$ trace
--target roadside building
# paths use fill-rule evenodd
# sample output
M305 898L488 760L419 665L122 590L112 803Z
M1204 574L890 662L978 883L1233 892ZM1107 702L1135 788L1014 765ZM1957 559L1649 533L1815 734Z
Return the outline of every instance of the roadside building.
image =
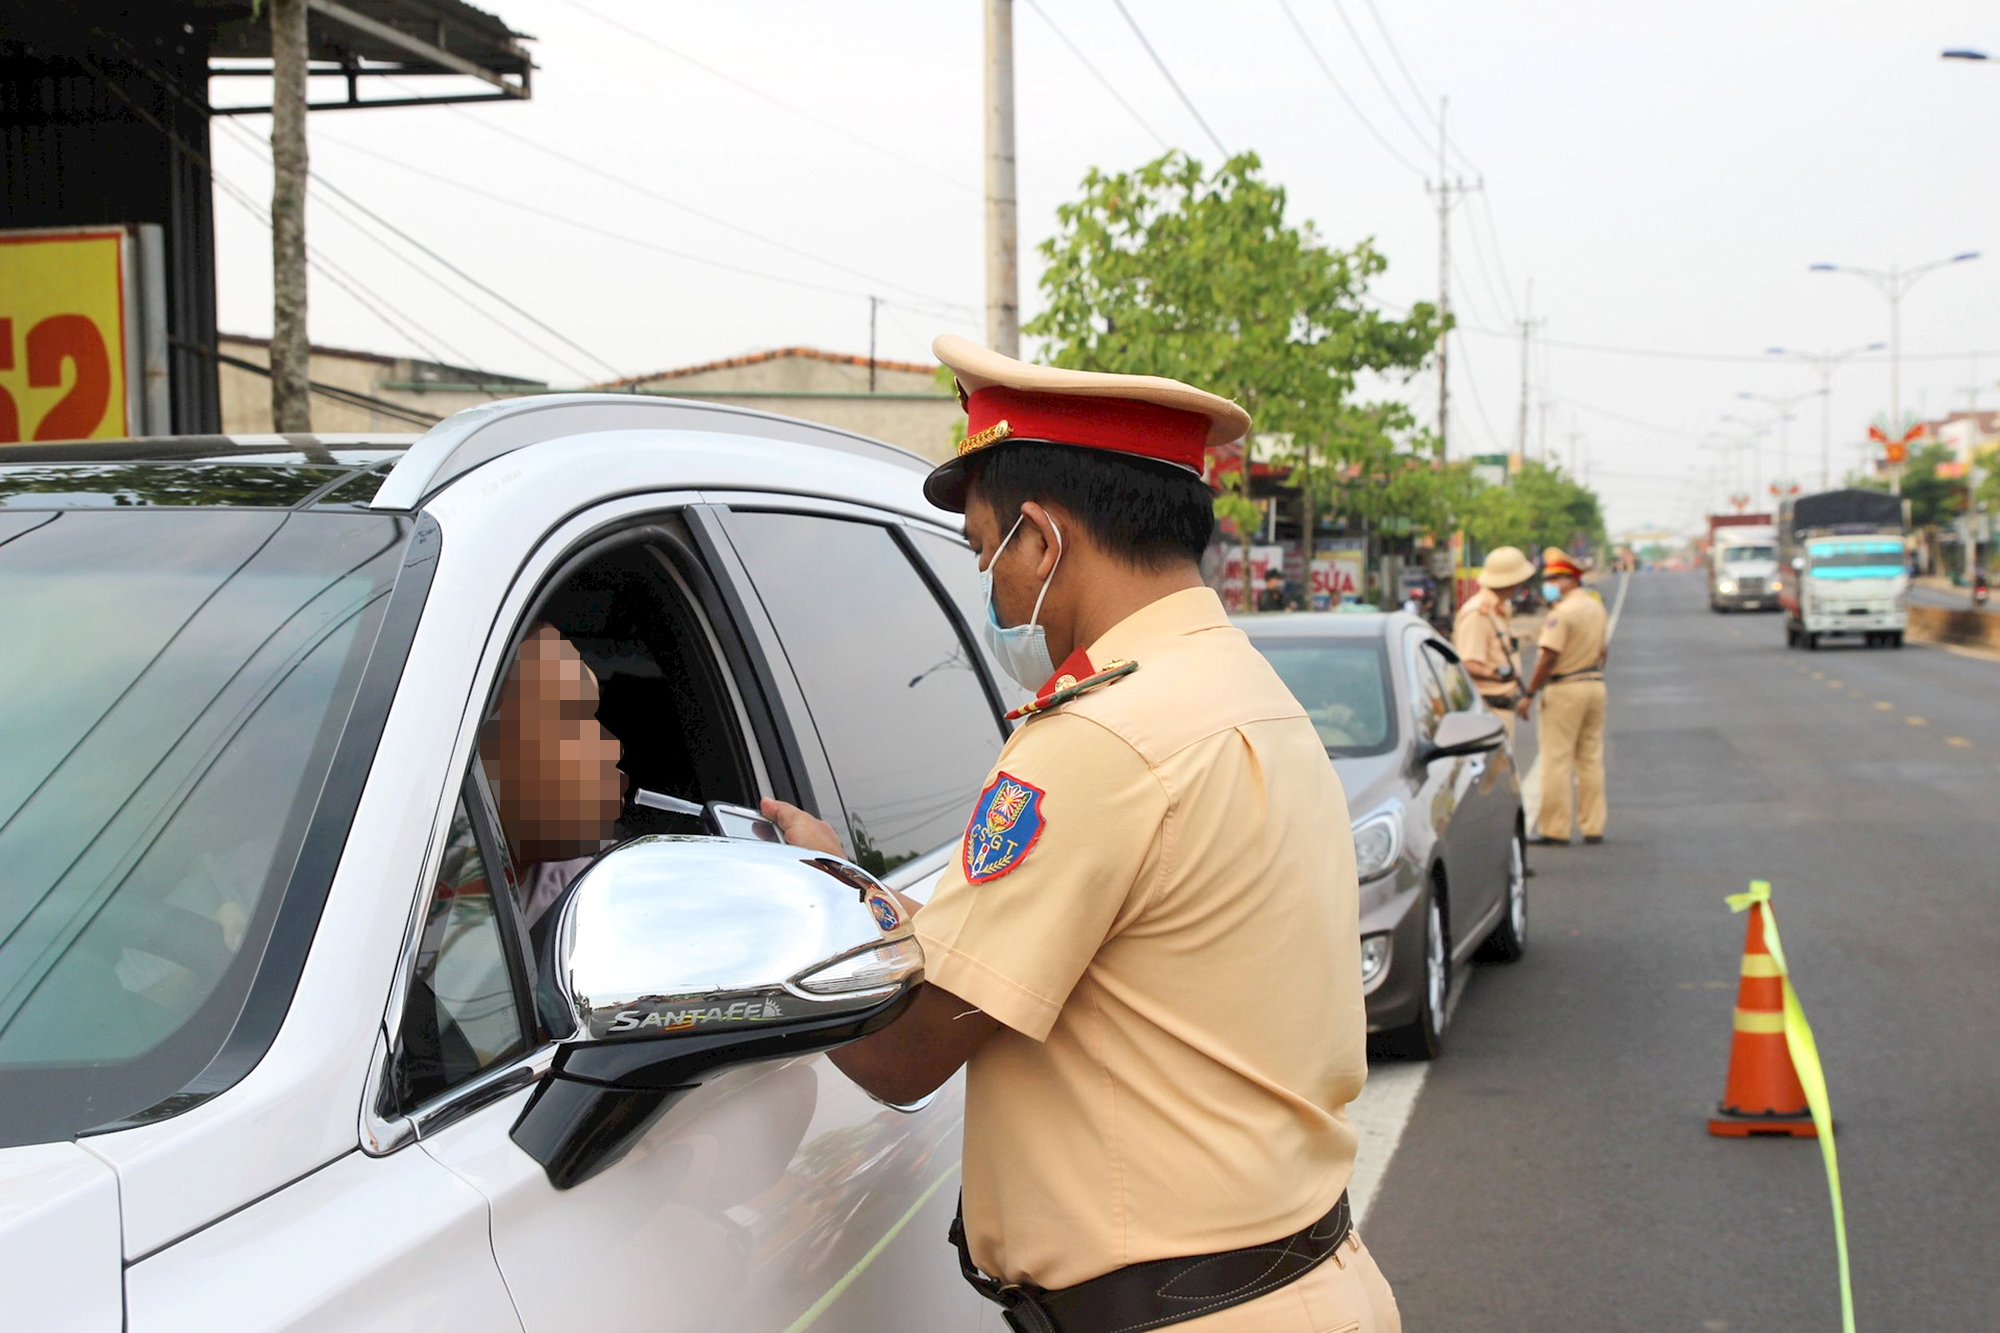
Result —
M794 345L595 385L598 390L638 392L713 401L791 416L860 433L907 448L933 461L944 461L954 449L954 428L962 424L963 413L949 385L939 382L935 365L879 359Z
M328 433L421 431L453 412L500 398L547 391L547 386L535 380L373 352L313 345L309 351L314 429ZM223 333L218 340L222 432L230 434L266 433L272 430L268 339Z

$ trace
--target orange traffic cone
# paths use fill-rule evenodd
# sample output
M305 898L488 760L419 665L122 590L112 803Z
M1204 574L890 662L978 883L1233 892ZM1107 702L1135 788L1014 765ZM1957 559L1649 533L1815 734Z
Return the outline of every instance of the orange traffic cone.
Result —
M1755 902L1750 906L1734 1021L1734 1031L1724 1096L1707 1128L1712 1135L1726 1136L1774 1135L1812 1137L1818 1135L1784 1036L1783 981L1778 966L1764 943L1764 905Z

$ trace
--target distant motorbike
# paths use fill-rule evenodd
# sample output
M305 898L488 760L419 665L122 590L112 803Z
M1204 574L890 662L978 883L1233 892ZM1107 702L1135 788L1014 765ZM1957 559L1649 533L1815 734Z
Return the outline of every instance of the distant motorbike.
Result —
M1981 570L1975 572L1972 593L1973 602L1977 606L1982 606L1987 603L1989 595L1989 586L1985 572Z

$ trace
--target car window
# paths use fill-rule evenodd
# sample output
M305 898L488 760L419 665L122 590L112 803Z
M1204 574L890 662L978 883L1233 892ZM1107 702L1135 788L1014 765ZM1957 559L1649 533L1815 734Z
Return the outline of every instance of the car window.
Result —
M1345 758L1386 753L1394 746L1395 734L1384 648L1379 637L1346 637L1308 638L1288 634L1261 636L1252 633L1252 641L1304 709L1330 755Z
M409 525L392 517L248 511L65 511L0 545L0 738L0 1085L0 1144L57 1140L147 1108L185 1087L221 1048L244 1008L323 791L411 534Z
M406 1111L523 1052L526 1038L486 857L479 845L463 797L456 808L424 914L393 1064L398 1106Z
M963 620L977 643L981 640L981 626L987 616L976 555L963 542L921 529L907 529L937 576L939 582L953 600ZM1009 711L1032 700L1033 692L1006 675L986 652L981 641L980 651L987 662L987 674L998 693L1003 711Z
M1003 735L977 671L972 650L889 531L881 525L798 514L748 511L731 516L730 535L771 618L813 716L846 811L852 853L856 862L877 875L954 840L962 833L975 797L1001 747Z
M1445 690L1434 668L1434 654L1421 648L1422 638L1412 635L1410 651L1406 655L1410 676L1413 712L1418 734L1427 738L1433 735L1439 722L1451 709Z
M1440 678L1450 711L1466 711L1473 708L1477 700L1476 692L1461 665L1445 656L1434 641L1425 641L1425 655Z

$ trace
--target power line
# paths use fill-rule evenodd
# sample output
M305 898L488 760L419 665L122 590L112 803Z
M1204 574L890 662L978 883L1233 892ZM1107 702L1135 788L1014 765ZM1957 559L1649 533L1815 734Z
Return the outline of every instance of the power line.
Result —
M872 294L862 289L841 287L769 272L689 252L532 205L512 197L401 160L367 147L321 135L320 139L416 175L430 182L449 186L502 205L593 234L711 268L818 292L864 299ZM900 301L904 308L925 313L948 311L966 312L970 307L935 301L918 302Z
M884 155L969 193L978 193L974 186L959 178L940 171L916 159L825 119L808 110L780 98L662 42L657 38L576 0L563 0L571 7L715 78L820 128Z
M1420 143L1426 142L1429 136L1408 116L1399 98L1389 86L1340 0L1330 1L1374 80L1393 110ZM1425 104L1419 99L1420 108Z
M620 186L681 212L758 242L864 280L876 288L889 288L928 300L943 301L931 294L866 272L768 235L661 193L647 185L584 160L571 151L555 148L468 112L463 107L447 104L445 109L494 134L555 159L578 170ZM972 306L959 307L972 314ZM392 77L388 82L401 87Z
M1439 128L1437 116L1430 111L1430 101L1423 92L1400 51L1374 0L1364 0L1377 29L1418 105L1434 128ZM1462 165L1468 170L1478 174L1478 169L1455 141L1446 136L1451 151L1457 155Z
M1087 56L1066 34L1036 0L1026 0L1028 7L1033 10L1113 99L1126 111L1139 126L1163 148L1170 147L1168 141L1154 129L1122 95Z
M1160 73L1224 159L1228 159L1228 152L1146 37L1123 0L1112 1Z
M1558 399L1573 409L1603 417L1642 429L1659 432L1698 441L1708 438L1702 434L1643 420L1581 402L1573 398L1565 397Z
M1476 413L1488 437L1490 445L1497 450L1506 451L1498 432L1494 429L1480 394L1476 373L1468 373L1462 378L1469 384ZM1458 339L1462 356L1465 351L1463 338L1461 334Z
M1395 147L1373 124L1341 83L1301 23L1288 0L1278 0L1278 3L1309 53L1335 91L1362 126L1386 152L1407 169L1421 178L1428 178L1428 172Z
M517 322L506 319L481 305L410 256L403 248L375 233L358 217L346 211L347 207L336 195L318 194L312 198L316 205L333 213L363 236L469 309L522 343L533 352L583 380L592 378L591 374L531 337ZM268 150L260 138L232 122L224 122L231 131L268 160ZM312 250L323 254L324 244L315 240Z

